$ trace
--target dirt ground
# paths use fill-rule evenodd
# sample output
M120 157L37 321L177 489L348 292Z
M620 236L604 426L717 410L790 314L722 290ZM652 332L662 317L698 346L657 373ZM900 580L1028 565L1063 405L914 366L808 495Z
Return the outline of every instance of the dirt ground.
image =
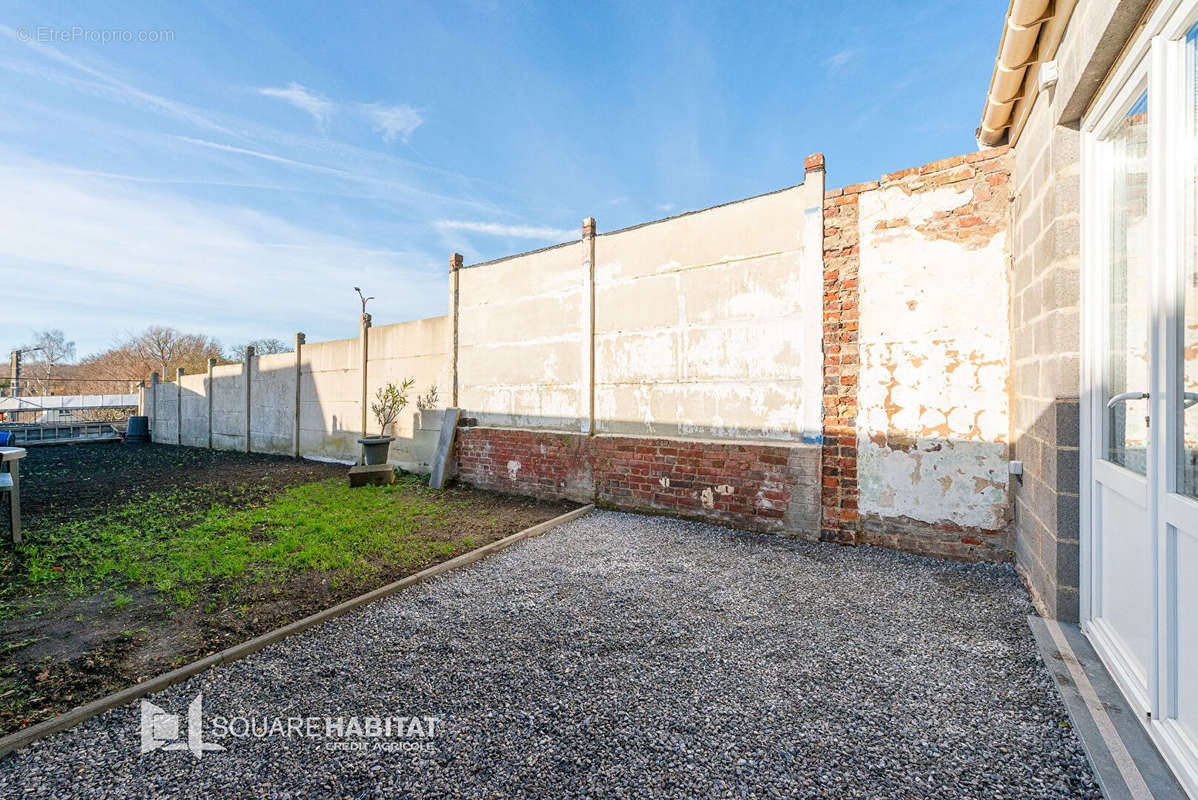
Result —
M417 564L371 563L367 578L311 569L244 588L225 608L199 602L182 608L165 600L151 587L126 587L132 599L118 609L109 600L111 592L100 591L84 596L54 595L21 583L22 551L7 551L0 559L0 607L10 611L0 622L0 735L9 733L296 620L468 550L486 544L575 508L578 504L545 502L453 485L435 494L411 477L400 485L417 502L434 504L436 521L422 526L417 535L445 544L445 554ZM347 466L278 457L190 448L126 443L118 444L32 448L22 463L22 506L28 542L36 545L38 530L95 518L163 490L204 489L185 493L192 505L234 499L237 504L266 503L289 488L346 476Z

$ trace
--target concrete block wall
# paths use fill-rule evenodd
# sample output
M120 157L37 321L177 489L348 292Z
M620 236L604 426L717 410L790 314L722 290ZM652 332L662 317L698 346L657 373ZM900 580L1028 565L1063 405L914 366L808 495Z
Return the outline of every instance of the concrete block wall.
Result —
M811 173L801 186L596 237L595 242L595 431L609 433L795 441L819 433L820 196L823 172Z
M1001 148L946 159L826 193L824 216L824 437L822 461L823 539L845 542L861 542L968 560L1010 560L1011 499L1008 488L1010 359L1008 230L1011 156Z
M288 455L293 454L294 444L295 410L296 395L295 388L295 353L263 354L252 359L250 381L250 451L255 452Z
M584 405L588 379L584 367L589 338L584 338L584 307L589 308L590 297L586 295L589 271L584 270L582 243L574 242L522 255L458 269L458 342L459 406L470 411L481 424L579 430L586 412Z
M241 364L217 365L212 369L211 404L211 412L212 446L217 449L238 450L244 451L246 447L246 379ZM171 442L169 438L161 439L156 432L153 440Z
M301 456L352 463L359 457L361 429L361 391L360 337L302 344L298 360L295 352L253 356L248 369L248 434L250 451L283 455L297 454ZM450 378L447 316L369 328L367 376L368 406L383 383L414 378L408 405L389 433L395 436L389 460L409 470L430 470ZM243 451L247 449L247 373L245 364L213 365L210 375L184 375L180 384L166 382L149 389L146 406L151 416L154 442L218 448ZM435 386L439 392L436 408L420 409L417 401ZM377 433L377 425L368 407L368 432Z
M1014 457L1024 463L1022 482L1014 483L1016 563L1042 615L1076 623L1080 614L1080 510L1081 279L1080 238L1081 156L1080 119L1149 5L1148 0L1089 0L1072 15L1054 58L1059 69L1056 87L1036 95L1014 148L1014 200L1011 213L1014 268L1012 293Z

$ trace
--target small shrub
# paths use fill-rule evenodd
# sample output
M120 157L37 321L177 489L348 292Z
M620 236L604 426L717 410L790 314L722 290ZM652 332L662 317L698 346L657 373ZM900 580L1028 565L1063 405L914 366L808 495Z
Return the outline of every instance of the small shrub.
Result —
M414 383L414 378L408 378L398 385L391 381L377 390L371 409L380 427L380 433L386 436L388 430L408 403L407 395Z

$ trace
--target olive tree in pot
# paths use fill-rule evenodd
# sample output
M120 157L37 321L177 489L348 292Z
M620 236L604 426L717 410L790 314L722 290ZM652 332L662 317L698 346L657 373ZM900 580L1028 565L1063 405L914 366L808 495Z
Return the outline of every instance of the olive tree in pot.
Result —
M390 382L379 388L371 405L371 409L380 427L380 433L376 436L365 436L357 441L362 445L362 463L367 466L387 463L390 444L395 438L388 433L407 403L407 393L414 383L414 378L407 378L400 384Z

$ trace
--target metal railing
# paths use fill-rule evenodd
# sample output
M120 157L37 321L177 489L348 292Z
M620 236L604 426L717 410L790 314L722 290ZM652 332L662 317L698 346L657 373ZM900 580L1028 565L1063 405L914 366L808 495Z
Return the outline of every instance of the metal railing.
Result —
M14 434L16 446L78 442L119 440L128 420L119 422L97 422L81 421L42 423L16 423L0 424L0 431L6 431Z

